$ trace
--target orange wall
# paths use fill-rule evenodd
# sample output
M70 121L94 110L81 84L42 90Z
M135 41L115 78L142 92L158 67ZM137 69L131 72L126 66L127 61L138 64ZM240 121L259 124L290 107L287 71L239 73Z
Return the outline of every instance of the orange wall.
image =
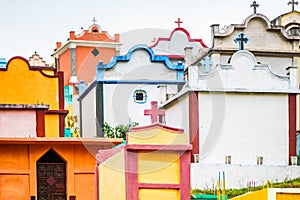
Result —
M299 200L300 198L300 194L298 193L292 194L294 193L277 193L276 196L276 200Z
M95 181L94 176L95 158L97 146L88 147L81 144L55 144L51 145L46 143L40 144L0 144L0 199L18 199L22 200L27 199L31 196L37 196L36 169L36 161L52 147L66 162L67 190L67 195L76 195L76 200L95 199Z
M30 195L29 194L29 175L21 175L23 174L17 175L4 175L0 174L0 199L9 199L20 200L29 199Z
M99 47L96 49L100 52L99 53L96 57L90 52L95 48L93 47L77 47L77 55L76 53L77 59L77 67L78 81L83 80L87 83L90 83L95 77L96 71L96 67L100 60L102 60L105 64L109 62L113 56L115 56L116 51L112 48L103 48Z
M69 85L69 82L71 74L71 70L70 55L70 49L67 49L66 51L62 53L59 57L59 68L58 68L59 70L64 72L64 85Z
M99 53L96 57L91 53L92 51L95 47L76 46L76 72L78 76L78 81L83 80L85 80L85 82L90 82L94 79L96 72L96 66L101 59L104 63L108 63L115 54L116 52L114 48L106 48L96 47L99 52ZM70 48L65 51L59 57L59 61L60 65L59 69L64 72L64 85L69 85L69 82L71 74L70 52Z

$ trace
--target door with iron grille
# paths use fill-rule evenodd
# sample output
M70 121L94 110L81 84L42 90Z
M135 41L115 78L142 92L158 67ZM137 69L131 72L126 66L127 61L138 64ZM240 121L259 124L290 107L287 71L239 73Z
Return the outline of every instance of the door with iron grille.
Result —
M38 160L37 165L37 199L40 200L66 200L66 166L64 161L51 149L43 156Z

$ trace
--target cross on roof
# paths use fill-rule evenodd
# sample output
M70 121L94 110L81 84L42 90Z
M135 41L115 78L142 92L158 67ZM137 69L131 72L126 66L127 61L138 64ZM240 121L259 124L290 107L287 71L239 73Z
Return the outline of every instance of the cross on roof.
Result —
M249 40L245 35L244 33L242 33L238 34L238 35L234 40L234 42L239 44L239 50L244 50L244 41L246 44Z
M165 115L165 111L162 109L158 109L157 105L157 101L152 101L151 104L151 109L148 109L144 110L144 115L150 115L151 117L151 123L155 123L158 122L158 116L163 116Z
M254 1L250 6L251 8L252 6L254 10L254 14L256 14L257 8L259 7L259 3L258 5L256 1Z
M292 7L292 11L296 10L295 9L295 5L298 5L298 2L294 0L292 0L289 2L288 3L289 6L291 3Z
M210 68L213 64L212 59L211 61L210 57L206 56L203 60L202 59L200 63L203 67L204 65L204 71L205 73L209 73L210 69Z
M179 17L177 21L174 22L178 24L178 28L180 28L180 24L184 22L179 20L181 19Z
M94 23L92 24L96 24L96 20L97 21L95 17L94 16L92 20L90 20Z

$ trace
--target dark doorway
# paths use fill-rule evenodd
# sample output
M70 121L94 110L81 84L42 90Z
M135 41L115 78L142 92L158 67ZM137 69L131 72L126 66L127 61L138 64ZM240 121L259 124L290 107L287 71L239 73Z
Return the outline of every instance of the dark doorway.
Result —
M37 162L37 199L40 200L66 200L66 165L64 160L52 149L50 149L47 153L42 156Z

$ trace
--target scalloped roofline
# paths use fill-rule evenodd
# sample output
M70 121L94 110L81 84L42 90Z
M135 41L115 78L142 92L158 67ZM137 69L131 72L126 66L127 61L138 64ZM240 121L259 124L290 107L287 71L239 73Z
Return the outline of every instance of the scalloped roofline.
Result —
M57 68L51 67L35 66L31 66L28 60L23 57L19 56L14 56L16 57L12 57L7 63L5 68L0 68L0 72L3 71L8 71L9 66L12 61L15 60L22 60L28 66L28 70L37 71L39 71L41 74L42 75L49 78L54 78L58 77L58 73ZM44 71L43 73L44 69L46 71L54 71L54 74L52 75L46 74Z
M124 62L126 62L130 61L131 57L131 56L134 52L138 50L142 50L146 51L149 55L150 59L150 62L160 62L164 63L165 66L171 70L183 71L184 70L184 66L182 62L178 62L178 64L176 65L169 60L168 56L155 55L154 52L149 46L140 44L141 45L136 45L131 48L126 55L120 56L114 56L111 61L107 64L103 65L103 62L99 62L97 66L97 69L111 69L116 66L116 65L119 61Z
M106 34L107 37L112 40L116 40L116 38L108 33L107 31L103 31L100 26L101 25L96 24L92 24L92 26L91 24L87 30L82 30L81 33L76 35L76 38L80 38L81 37L85 34L88 33L92 33L93 28L96 27L97 27L99 32L97 33L102 34Z
M202 39L192 39L189 33L186 29L180 27L176 28L171 32L170 37L166 38L160 37L162 38L158 38L156 42L152 45L149 47L152 48L156 47L159 43L161 41L171 41L171 40L173 36L176 31L182 31L187 37L189 42L199 42L202 47L204 48L208 48L207 45L205 45Z
M292 11L282 14L275 18L271 21L272 23L277 20L286 15L288 15L294 13L298 13L300 16L300 12L298 11Z
M234 31L236 29L246 29L250 21L256 18L259 18L265 21L267 25L266 31L267 30L271 31L276 31L281 32L282 36L283 36L287 39L294 40L298 40L299 38L300 37L290 36L288 35L284 28L285 27L280 26L272 25L272 23L265 15L261 14L253 14L249 16L244 20L243 20L242 24L232 24L228 26L228 30L222 33L220 32L214 32L214 37L225 37L231 35ZM214 25L211 26L211 27L220 25L218 24Z

